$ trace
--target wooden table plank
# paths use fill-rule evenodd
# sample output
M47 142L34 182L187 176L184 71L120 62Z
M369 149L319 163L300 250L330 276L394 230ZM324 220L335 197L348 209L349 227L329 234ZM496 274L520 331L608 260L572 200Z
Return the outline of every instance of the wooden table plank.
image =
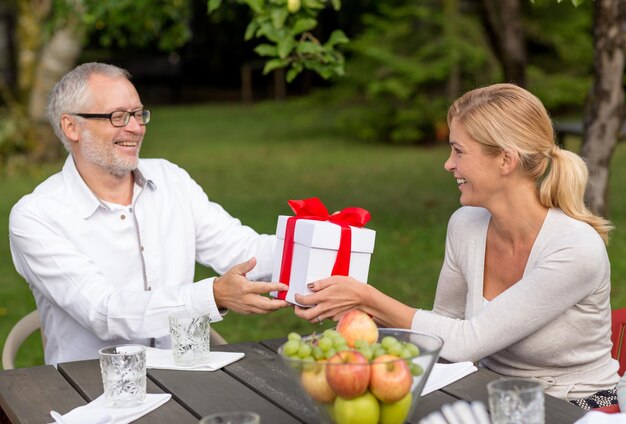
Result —
M89 360L59 364L59 370L78 392L91 401L100 396L103 392L102 379L98 360ZM197 424L199 418L193 414L177 402L173 396L171 400L166 403L155 410L134 422L144 424L153 424L174 422L179 423ZM148 378L147 383L147 393L165 393L155 382ZM66 411L57 411L63 413L68 412L71 408ZM150 377L150 370L148 370L148 377Z
M198 417L208 415L212 413L241 410L250 410L258 413L261 417L262 422L273 423L298 423L298 420L274 405L269 401L221 370L211 372L159 370L149 370L150 375L164 390L173 394L178 402Z
M53 366L39 366L41 367L23 368L3 371L0 380L0 406L10 421L16 424L34 423L39 424L53 421L49 413L52 409L62 413L87 403Z
M319 419L314 407L308 398L302 393L295 377L275 352L258 343L247 342L236 344L217 346L216 350L240 352L245 352L246 356L242 359L224 368L225 372L245 384L252 389L291 414L306 423L318 423Z

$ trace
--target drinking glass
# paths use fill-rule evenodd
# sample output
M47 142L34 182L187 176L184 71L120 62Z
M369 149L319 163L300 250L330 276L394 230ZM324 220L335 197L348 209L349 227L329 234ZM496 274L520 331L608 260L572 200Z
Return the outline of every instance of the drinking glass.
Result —
M123 345L117 346L106 347L99 350L100 358L100 364L106 403L108 407L122 408L135 406L144 403L146 398L146 350L145 346L139 345Z
M188 366L195 366L207 362L209 358L210 348L210 315L198 315L180 314L170 316L169 321L172 344L172 350L174 361L177 365Z
M213 414L203 417L199 423L200 424L260 424L260 416L256 413L248 411L237 411L233 412L225 412Z
M491 418L493 424L544 424L545 417L544 406L544 390L542 385L539 381L519 378L504 378L488 383L487 387L489 395L489 403Z

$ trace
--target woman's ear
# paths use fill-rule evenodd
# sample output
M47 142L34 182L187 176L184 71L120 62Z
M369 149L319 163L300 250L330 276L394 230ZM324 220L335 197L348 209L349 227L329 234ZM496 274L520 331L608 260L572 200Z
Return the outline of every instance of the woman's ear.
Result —
M71 117L67 115L63 115L61 119L61 127L63 132L68 139L73 142L77 142L79 138L78 126L77 126L75 121Z
M508 175L514 171L517 167L519 163L519 156L517 153L508 151L502 151L501 155L501 159L500 170L502 175Z

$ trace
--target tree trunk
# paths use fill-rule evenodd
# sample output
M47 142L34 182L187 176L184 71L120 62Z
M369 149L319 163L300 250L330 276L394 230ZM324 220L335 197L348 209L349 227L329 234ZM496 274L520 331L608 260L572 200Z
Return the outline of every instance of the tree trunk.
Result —
M594 0L594 77L593 86L586 102L583 125L583 138L582 155L587 159L590 170L590 179L586 195L586 201L590 209L601 216L608 216L608 187L610 162L618 140L618 134L624 118L624 90L623 84L625 56L625 50L626 0Z
M505 81L517 84L523 88L526 84L526 73L527 57L522 20L521 0L482 0L482 20L490 40L503 69Z
M46 113L48 96L55 83L65 74L73 68L82 50L81 42L82 34L78 25L68 26L55 32L50 40L43 46L35 73L35 77L31 88L28 112L33 123L38 141L33 152L34 160L47 161L59 158L63 151L61 143L56 138L49 124Z
M444 0L443 4L445 21L445 31L448 38L455 40L458 38L457 29L459 19L458 0ZM446 92L448 100L452 102L460 96L461 84L461 75L458 60L455 60L451 67L446 86Z

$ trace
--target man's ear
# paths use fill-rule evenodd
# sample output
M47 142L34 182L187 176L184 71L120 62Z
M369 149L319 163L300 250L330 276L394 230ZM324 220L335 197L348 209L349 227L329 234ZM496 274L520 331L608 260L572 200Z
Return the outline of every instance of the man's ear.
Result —
M69 140L73 142L77 142L79 138L79 130L77 125L75 121L71 117L67 115L63 115L61 119L61 127L65 135Z
M502 151L501 155L501 159L500 170L502 175L508 175L516 169L519 163L519 157L517 153L508 151Z

